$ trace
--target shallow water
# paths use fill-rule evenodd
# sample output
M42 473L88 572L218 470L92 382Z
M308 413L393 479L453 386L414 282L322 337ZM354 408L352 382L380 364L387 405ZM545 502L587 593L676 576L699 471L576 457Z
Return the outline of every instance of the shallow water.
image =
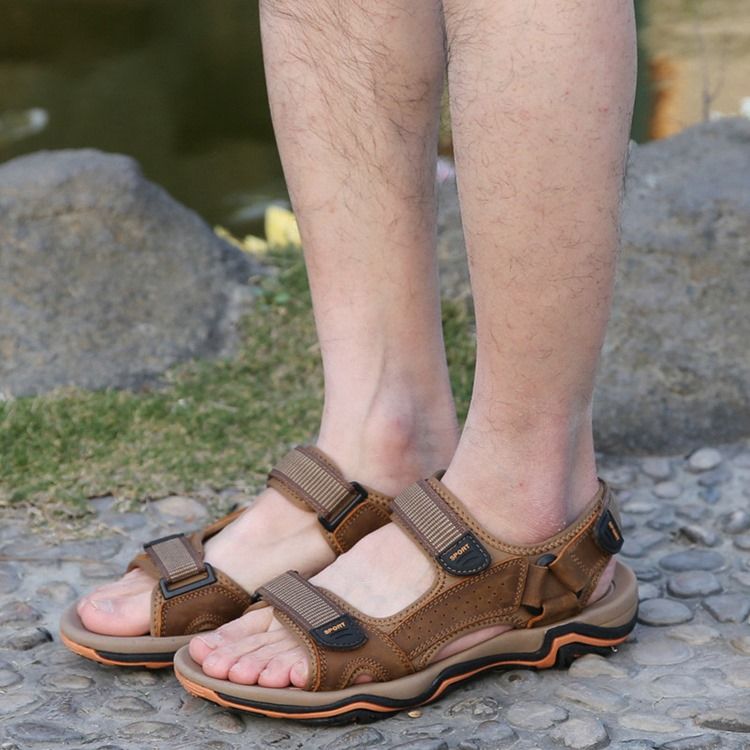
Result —
M286 198L282 173L274 145L263 77L256 2L235 0L0 0L0 161L34 150L91 147L130 154L139 160L146 174L213 223L221 223L238 232L256 229L267 202ZM638 141L666 136L708 115L738 113L750 91L750 4L743 0L643 0L638 7L641 25L641 73L633 135Z

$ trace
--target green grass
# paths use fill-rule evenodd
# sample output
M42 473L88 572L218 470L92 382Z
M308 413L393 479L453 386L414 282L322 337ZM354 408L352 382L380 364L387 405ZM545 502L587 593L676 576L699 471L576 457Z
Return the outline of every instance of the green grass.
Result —
M88 498L112 493L117 498L139 500L225 487L259 488L269 467L289 445L310 439L318 425L322 395L322 375L304 264L298 250L276 251L268 259L278 267L279 274L263 281L256 307L243 323L241 349L233 359L193 362L166 373L164 387L143 392L62 390L50 394L0 403L0 506L32 504L52 514L79 515L86 512ZM460 416L465 415L471 386L474 355L473 323L465 305L447 302L443 311L446 344Z

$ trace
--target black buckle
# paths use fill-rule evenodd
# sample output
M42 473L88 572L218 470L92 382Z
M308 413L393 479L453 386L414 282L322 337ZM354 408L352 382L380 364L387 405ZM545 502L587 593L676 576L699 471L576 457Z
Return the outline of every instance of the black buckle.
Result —
M353 509L368 497L367 491L357 482L351 482L351 486L357 493L353 499L340 511L331 519L329 520L321 515L318 516L318 520L325 529L330 532L334 532L338 526Z
M204 562L206 576L202 579L176 587L171 589L167 588L167 579L164 578L160 579L159 584L163 597L168 600L180 595L203 588L216 582L216 574L210 563Z

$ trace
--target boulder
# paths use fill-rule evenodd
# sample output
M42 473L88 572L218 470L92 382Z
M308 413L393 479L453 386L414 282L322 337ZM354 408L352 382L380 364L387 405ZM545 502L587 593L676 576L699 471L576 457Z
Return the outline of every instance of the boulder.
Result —
M613 313L604 348L595 397L595 427L598 449L610 453L685 453L700 446L750 436L750 119L728 118L696 126L668 139L632 146L622 216L622 241ZM445 295L464 299L470 293L454 182L440 187L439 252Z
M138 388L154 381L170 366L187 359L220 355L231 351L237 319L253 294L247 278L260 270L246 255L219 238L197 215L172 199L163 189L145 179L135 161L128 157L89 150L41 151L0 164L0 393L9 396L29 395L70 384L88 388L123 387Z

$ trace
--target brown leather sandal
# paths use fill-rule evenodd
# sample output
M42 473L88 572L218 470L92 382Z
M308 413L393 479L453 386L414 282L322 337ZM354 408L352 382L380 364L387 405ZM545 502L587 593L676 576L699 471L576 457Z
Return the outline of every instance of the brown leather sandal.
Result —
M176 651L187 643L195 633L213 629L241 615L254 600L253 596L228 576L204 560L204 543L245 511L242 507L199 531L189 534L174 534L146 543L143 551L133 559L127 569L142 568L156 581L151 600L151 626L149 635L126 637L97 634L84 627L73 604L63 614L60 625L61 641L75 653L104 664L130 666L165 667L171 665ZM391 498L346 479L336 465L320 450L311 446L299 446L287 454L270 473L267 484L304 509L316 511L328 542L337 555L349 549L362 537L388 522Z
M188 692L227 707L272 717L331 723L379 718L435 700L448 689L490 668L503 668L567 666L573 659L587 652L606 653L625 640L635 624L638 598L635 575L619 562L610 589L604 597L586 606L610 558L618 552L623 542L612 495L604 483L584 513L566 529L540 545L510 546L486 533L442 483L434 478L413 484L394 500L392 518L417 541L436 567L432 588L407 608L387 619L364 615L328 590L317 588L293 572L285 573L258 590L259 607L272 605L278 617L306 648L311 663L307 689L246 686L206 676L184 647L175 655L175 673ZM431 659L446 644L475 630L503 624L513 628L448 658L432 663ZM374 682L354 684L360 675L369 675Z

